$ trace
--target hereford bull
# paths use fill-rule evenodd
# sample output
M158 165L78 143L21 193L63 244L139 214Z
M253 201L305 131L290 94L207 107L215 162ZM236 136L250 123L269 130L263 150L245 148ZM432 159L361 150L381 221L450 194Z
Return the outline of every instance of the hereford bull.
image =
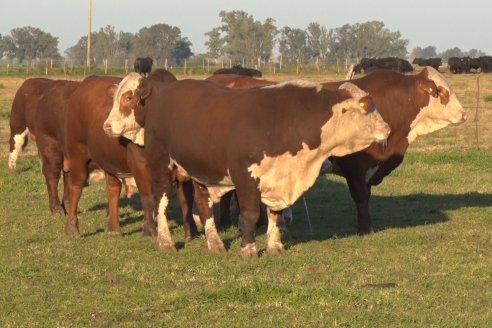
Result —
M229 89L206 81L184 80L161 86L141 78L141 83L135 91L130 89L119 98L115 98L115 106L105 126L107 130L117 129L111 132L130 135L141 133L144 127L145 150L152 176L155 207L158 225L158 241L161 249L175 249L167 223L167 213L173 170L185 172L201 187L200 192L209 196L209 213L213 203L228 191L235 189L244 223L240 254L245 258L257 257L254 233L261 201L269 207L269 228L267 232L267 252L274 254L283 253L284 249L280 237L278 221L281 210L291 205L315 182L322 164L330 154L341 156L363 149L373 142L385 140L389 132L388 126L381 118L367 93L350 83L341 84L340 90L332 91L325 90L318 84L300 85L296 83L286 83L276 86L248 89ZM219 239L211 216L205 226L207 235ZM128 121L134 112L136 123Z
M10 128L10 136L9 140L10 150L8 163L10 172L14 172L16 169L16 163L19 153L27 145L29 132L34 136L34 119L38 103L44 91L54 83L54 80L43 78L31 78L23 82L23 83L16 92L12 105L9 122Z
M69 203L68 216L65 233L70 236L79 236L77 209L79 200L88 175L88 163L93 162L107 173L109 216L107 232L112 235L117 235L121 234L118 211L118 203L121 190L121 183L119 179L134 175L144 210L143 236L156 236L156 229L152 214L153 206L153 200L151 190L151 182L143 149L135 144L123 138L110 138L100 129L111 110L113 102L112 94L116 84L120 82L122 78L110 77L96 77L82 83L71 95L68 104L65 123L66 127L65 147L71 176L69 186ZM191 238L197 234L197 229L183 197L179 197L183 212L183 222L187 239ZM166 71L160 70L152 74L152 78L165 82L174 81L175 77ZM177 195L184 195L183 190Z
M418 136L427 134L450 125L467 121L467 115L455 94L442 74L431 67L426 67L418 75L405 75L389 71L378 71L358 79L349 81L371 94L383 119L389 124L391 131L385 146L374 143L364 150L343 156L336 156L330 158L334 166L334 172L345 177L352 197L356 205L357 211L357 227L360 234L373 233L374 229L370 216L368 205L372 186L380 184L386 176L402 163L407 148ZM345 82L331 82L322 84L326 89L335 90Z

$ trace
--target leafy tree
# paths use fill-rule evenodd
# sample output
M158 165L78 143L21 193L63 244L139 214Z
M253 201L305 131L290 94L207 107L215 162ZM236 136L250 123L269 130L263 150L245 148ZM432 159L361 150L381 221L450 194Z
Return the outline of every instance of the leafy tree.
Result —
M36 28L27 25L27 27L23 27L12 29L10 35L3 37L3 44L5 55L11 59L16 58L21 62L25 60L29 60L45 58L60 58L58 50L58 38L54 37L50 34Z
M424 48L420 47L417 47L413 49L409 57L413 59L416 58L434 58L439 56L437 56L436 47L434 46L428 46Z
M447 61L449 57L462 57L465 55L461 50L460 48L456 47L455 48L446 50L440 54L440 57L442 57L443 61Z
M332 36L331 31L317 23L312 22L308 24L307 31L307 47L310 49L312 58L318 57L324 63L329 53L329 47Z
M308 33L304 30L297 28L291 28L286 26L280 30L279 51L282 56L285 63L290 64L294 64L298 60L303 64L307 62L311 56L313 52L308 47Z
M486 53L480 50L474 49L472 49L467 52L466 51L466 55L472 57L472 58L476 58L481 56L485 56L486 54Z
M72 60L75 65L85 65L86 61L87 47L87 36L85 36L80 38L78 42L73 46L65 50L65 54ZM92 34L91 37L92 39Z
M177 41L176 44L175 48L173 52L173 57L177 65L180 66L182 65L184 60L192 56L193 56L193 52L191 50L191 42L186 38L182 38L182 39Z
M230 56L236 62L245 62L252 63L261 60L268 60L272 53L275 37L278 33L277 29L274 24L275 20L271 18L267 18L264 23L257 21L250 15L243 11L230 11L232 12L221 11L219 14L223 25L204 34L210 38L206 43L211 56L219 56L223 55Z
M135 42L134 53L135 57L140 57L149 56L156 60L171 59L176 58L176 53L183 54L182 50L185 45L187 45L189 49L190 44L188 40L181 37L181 31L178 27L174 27L167 24L157 24L149 27L141 28L135 37ZM181 41L183 43L179 45L180 51L176 50L177 43ZM179 57L180 60L185 58ZM191 51L189 51L189 55L191 55Z

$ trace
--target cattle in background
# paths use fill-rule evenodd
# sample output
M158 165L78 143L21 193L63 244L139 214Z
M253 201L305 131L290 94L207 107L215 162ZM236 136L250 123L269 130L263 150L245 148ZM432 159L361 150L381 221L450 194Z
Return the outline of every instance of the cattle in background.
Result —
M16 169L16 161L21 150L27 145L29 133L34 138L34 119L38 102L44 91L54 83L54 80L43 78L30 78L23 82L23 83L16 92L12 104L9 122L10 130L10 135L9 142L10 150L8 163L10 172L14 172Z
M134 71L142 75L147 76L152 70L153 63L153 59L150 57L137 57L134 63Z
M482 73L488 73L492 72L492 57L490 56L482 56L480 57L479 58L480 64L480 68Z
M120 82L122 78L110 77L95 77L88 80L84 80L72 94L68 102L66 117L66 133L65 144L70 172L68 216L65 231L66 235L76 237L80 235L78 224L77 209L79 200L88 175L88 163L92 162L106 172L109 213L107 232L112 235L121 235L119 222L118 207L119 197L121 190L121 183L119 179L130 176L134 177L140 193L140 197L144 210L143 236L156 236L156 228L152 213L153 209L153 199L151 191L151 182L143 149L132 142L123 138L111 138L102 130L103 124L111 110L113 102L112 93L115 89L115 84ZM184 213L183 220L186 238L191 238L198 234L190 211ZM172 81L176 78L171 74L163 70L158 70L149 76L164 81ZM187 210L186 206L182 204L183 211Z
M359 64L354 67L354 73L360 74L363 70L365 74L378 70L385 69L403 73L413 72L413 68L411 64L406 60L395 57L387 57L383 58L379 58L375 59L371 58L362 58Z
M261 77L262 75L261 71L255 69L249 68L245 68L240 65L235 65L231 68L224 68L216 70L213 74L215 75L220 74L231 74L248 76L255 77Z
M273 254L284 253L278 225L280 211L294 203L315 181L323 163L329 155L341 156L364 148L373 142L385 140L389 132L388 127L381 118L367 93L350 83L345 83L336 91L323 90L319 84L307 84L285 83L269 87L246 89L228 89L207 81L185 80L160 86L143 79L134 93L123 94L119 109L120 117L113 116L114 120L127 121L127 128L119 131L145 130L145 150L152 175L154 197L158 224L158 242L162 249L176 250L167 223L167 213L174 169L185 172L200 186L199 192L210 197L209 209L229 190L236 190L244 225L241 246L241 255L245 258L257 257L254 233L261 201L269 207L269 227L267 233L267 252ZM205 224L206 234L209 245L220 238L215 229L212 216ZM136 107L132 105L138 125L128 121L130 113L125 97L130 95L137 98L131 104L144 104Z
M372 186L380 184L384 178L402 163L407 147L420 135L424 135L443 128L451 124L466 122L467 115L456 96L443 75L431 67L427 67L416 75L403 75L395 72L385 71L374 72L361 78L350 81L370 94L373 98L384 120L390 125L391 131L386 144L374 144L363 150L349 155L332 157L333 172L345 177L352 197L357 209L357 224L358 232L362 234L370 233L374 231L368 205ZM336 89L342 82L323 83L325 88Z
M414 59L411 64L415 64L421 67L430 66L437 70L438 70L441 65L442 65L442 58L414 58Z
M449 71L454 74L468 73L470 70L470 58L468 57L451 57L449 58L448 59L448 63Z

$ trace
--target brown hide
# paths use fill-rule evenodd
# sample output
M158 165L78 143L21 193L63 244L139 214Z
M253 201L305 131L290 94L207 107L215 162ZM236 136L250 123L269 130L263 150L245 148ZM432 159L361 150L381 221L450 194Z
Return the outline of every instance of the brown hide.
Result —
M23 83L19 88L16 93L13 100L9 122L10 128L10 136L9 141L11 156L14 149L14 136L22 134L28 127L30 133L35 133L34 122L34 118L36 111L38 102L42 94L54 81L54 80L43 78L32 78L23 82ZM17 155L14 156L16 157L12 159L12 163L9 162L10 171L15 171L16 164L15 162ZM23 142L24 146L27 140L27 138Z
M247 89L251 88L267 86L277 84L276 82L264 80L257 79L249 76L229 74L218 74L208 77L206 80L231 88L236 89Z
M65 144L70 171L68 220L65 231L68 236L79 236L77 209L82 190L85 185L88 175L88 165L91 161L108 173L107 177L109 212L109 218L107 232L111 234L121 234L118 211L119 196L121 191L121 183L117 176L121 177L134 175L139 190L144 210L144 218L143 235L148 236L155 235L155 225L152 218L152 199L150 191L150 181L146 170L144 157L142 149L121 139L110 138L102 131L102 125L112 107L112 98L107 95L107 89L122 79L114 77L90 77L82 82L69 99L65 122L66 130Z
M45 178L48 192L49 206L52 214L64 214L67 207L68 195L67 191L68 185L68 173L63 171L64 156L63 149L64 149L65 127L64 121L65 117L66 105L70 96L81 82L59 80L53 82L51 86L43 94L38 103L38 108L35 115L36 142L42 162L42 172ZM58 185L60 177L60 172L63 172L63 177L64 185L63 208L58 195Z

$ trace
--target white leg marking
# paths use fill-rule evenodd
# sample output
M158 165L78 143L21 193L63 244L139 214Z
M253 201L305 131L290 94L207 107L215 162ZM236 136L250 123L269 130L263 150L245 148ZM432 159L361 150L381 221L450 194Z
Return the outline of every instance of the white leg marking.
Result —
M251 243L247 244L243 247L241 247L241 256L245 259L257 258L258 257L256 245L255 243Z
M216 229L216 227L214 221L214 217L213 217L206 219L204 230L205 230L205 234L207 241L208 250L212 252L217 253L224 252L225 248L223 243Z
M10 154L9 155L9 168L12 172L16 170L16 162L19 154L27 136L29 132L30 131L26 128L21 134L18 134L14 135L14 148Z
M272 213L269 209L268 212L268 226L267 233L266 250L268 254L276 255L280 255L285 253L284 247L281 241L281 234L278 220L280 216Z
M167 220L165 213L168 206L168 200L165 193L164 193L159 203L157 219L158 244L161 249L167 250L171 250L175 251L176 249L173 241L172 240Z

